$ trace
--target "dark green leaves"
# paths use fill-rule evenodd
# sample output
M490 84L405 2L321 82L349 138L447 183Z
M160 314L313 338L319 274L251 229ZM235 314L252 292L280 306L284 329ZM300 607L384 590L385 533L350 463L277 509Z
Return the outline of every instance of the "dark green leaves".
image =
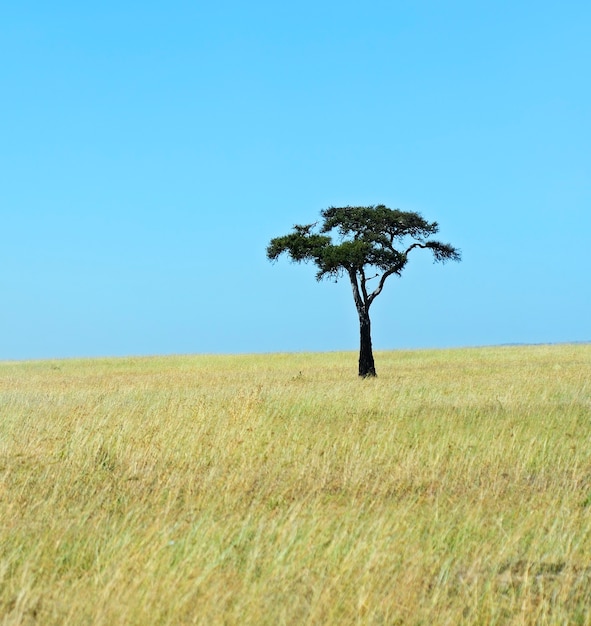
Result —
M440 262L444 262L449 260L456 261L461 261L461 256L460 252L449 244L445 244L433 241L429 241L424 246L432 250L435 261Z
M327 236L316 234L310 232L313 226L301 226L295 225L293 233L285 236L272 239L267 248L267 257L271 260L276 260L282 253L287 253L293 261L298 262L313 260L317 261L321 259L327 246L331 245L331 239Z
M418 213L390 209L383 205L363 207L331 207L320 212L323 220L316 232L317 224L295 225L292 234L272 239L267 249L267 257L273 261L285 252L293 262L314 262L318 269L317 276L319 280L326 276L336 277L345 272L363 273L366 267L372 267L389 275L393 273L400 274L407 262L409 252L417 247L430 249L436 261L460 260L460 253L450 245L426 239L438 231L438 223L428 222ZM331 235L333 231L338 238L336 243Z
M320 212L324 220L321 232L329 232L335 228L341 237L353 236L355 238L362 238L379 242L382 239L388 239L391 243L393 239L401 239L408 236L421 240L437 232L438 226L437 222L429 223L418 213L390 209L382 205L363 207L331 207Z

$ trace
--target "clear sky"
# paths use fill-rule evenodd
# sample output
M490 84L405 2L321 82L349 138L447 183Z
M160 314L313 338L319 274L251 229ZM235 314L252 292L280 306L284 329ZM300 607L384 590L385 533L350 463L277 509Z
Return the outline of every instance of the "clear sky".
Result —
M402 278L391 278L373 308L374 348L386 349L591 340L591 4L586 0L498 0L494 2L415 0L184 1L108 0L97 2L27 0L2 3L0 10L0 360L112 355L357 350L359 328L349 283L315 282L313 267L267 262L264 250L270 238L288 233L294 223L312 223L327 206L380 204L419 212L442 227L438 238L462 249L462 264L433 265L428 253L415 255Z

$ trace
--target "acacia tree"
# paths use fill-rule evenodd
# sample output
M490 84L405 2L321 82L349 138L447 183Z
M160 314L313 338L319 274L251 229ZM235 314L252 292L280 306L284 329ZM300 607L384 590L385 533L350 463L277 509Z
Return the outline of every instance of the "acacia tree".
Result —
M428 239L439 231L438 222L428 222L418 213L390 209L383 205L362 207L331 207L321 211L322 221L307 225L295 225L290 234L272 239L267 248L267 259L274 261L284 253L294 262L314 262L318 270L316 275L317 281L327 277L335 279L347 274L350 280L360 325L359 377L376 376L372 347L371 335L370 308L375 299L382 291L387 278L392 275L400 276L408 261L409 254L415 249L427 249L431 251L435 262L457 261L461 259L460 252L451 245ZM375 289L371 289L368 283L377 279Z

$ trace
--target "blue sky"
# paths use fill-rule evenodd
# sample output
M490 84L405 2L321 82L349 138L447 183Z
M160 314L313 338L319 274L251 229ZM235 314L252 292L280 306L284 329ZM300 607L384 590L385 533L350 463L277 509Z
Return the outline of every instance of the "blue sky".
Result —
M0 360L143 354L357 350L358 322L348 282L315 282L313 267L267 262L264 250L270 238L288 233L294 223L312 223L326 206L380 204L417 212L441 224L440 238L462 249L462 264L435 265L418 251L402 278L391 279L372 309L374 348L386 349L591 340L591 79L591 4L583 1L307 1L287 4L268 2L106 1L99 3L23 1L0 7L0 172Z

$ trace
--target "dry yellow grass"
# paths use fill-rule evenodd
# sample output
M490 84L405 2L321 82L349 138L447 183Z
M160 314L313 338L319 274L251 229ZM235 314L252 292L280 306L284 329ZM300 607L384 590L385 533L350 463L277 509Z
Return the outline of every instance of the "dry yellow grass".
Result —
M591 624L591 345L377 353L378 380L357 380L354 354L188 357L0 363L0 624L125 624Z

